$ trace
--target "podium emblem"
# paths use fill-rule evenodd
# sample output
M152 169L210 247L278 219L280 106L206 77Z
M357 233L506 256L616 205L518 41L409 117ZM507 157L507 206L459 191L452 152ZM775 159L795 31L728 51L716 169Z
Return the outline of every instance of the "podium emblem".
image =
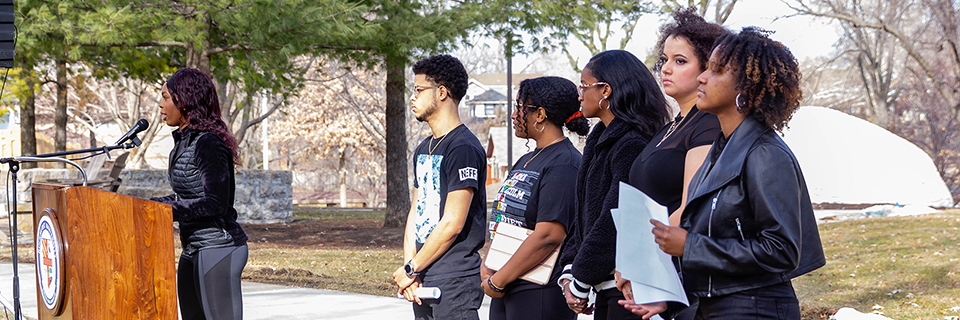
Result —
M42 212L37 224L35 237L37 276L38 287L44 306L56 315L60 313L64 288L64 254L61 233L52 209L47 209Z

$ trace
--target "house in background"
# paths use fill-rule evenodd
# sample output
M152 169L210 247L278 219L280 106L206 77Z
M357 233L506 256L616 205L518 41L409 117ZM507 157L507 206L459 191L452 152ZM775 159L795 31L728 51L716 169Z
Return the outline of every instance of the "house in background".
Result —
M508 115L510 113L506 110L507 98L507 90L506 79L507 75L504 73L493 73L491 74L483 74L471 75L469 80L467 92L461 108L468 108L467 112L473 117L483 119L490 119L496 117L498 110ZM516 94L520 84L523 80L533 78L545 76L542 74L534 73L532 74L514 74L512 77L511 99L515 99Z
M484 119L491 119L496 118L498 112L506 113L506 105L507 103L506 96L494 90L490 89L474 97L464 104L469 108L470 114L474 117Z

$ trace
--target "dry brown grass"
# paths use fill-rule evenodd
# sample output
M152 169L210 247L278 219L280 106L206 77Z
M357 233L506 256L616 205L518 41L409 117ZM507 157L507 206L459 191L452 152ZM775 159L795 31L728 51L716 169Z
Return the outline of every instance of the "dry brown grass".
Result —
M804 319L821 319L824 313L831 313L842 307L852 307L861 312L876 311L895 319L960 319L960 228L960 210L949 210L941 213L907 217L881 217L820 224L820 232L828 264L819 270L794 280L794 285L805 311Z

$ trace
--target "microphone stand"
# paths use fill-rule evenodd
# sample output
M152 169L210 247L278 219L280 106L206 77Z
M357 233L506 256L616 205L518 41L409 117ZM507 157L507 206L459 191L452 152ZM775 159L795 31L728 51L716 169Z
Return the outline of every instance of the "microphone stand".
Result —
M20 163L25 162L61 162L69 164L75 167L80 171L83 182L82 186L87 186L87 176L85 171L75 162L61 157L62 156L87 153L101 152L106 153L109 158L109 151L116 149L128 149L136 147L143 143L138 137L134 136L126 143L119 143L114 146L106 146L98 148L91 148L79 150L59 152L30 156L8 157L0 158L0 164L5 163L9 164L9 171L12 177L13 193L13 208L10 215L12 222L11 236L12 240L13 282L14 320L22 320L20 297L20 289L18 272L17 235L18 230L17 227L17 173L20 169Z

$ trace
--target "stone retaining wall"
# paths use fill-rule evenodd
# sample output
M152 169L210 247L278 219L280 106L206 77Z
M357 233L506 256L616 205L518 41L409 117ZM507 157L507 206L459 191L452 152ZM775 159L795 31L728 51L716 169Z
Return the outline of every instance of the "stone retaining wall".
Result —
M239 214L239 221L250 223L292 222L292 175L291 171L236 170L236 199L234 205ZM148 198L167 195L172 193L167 177L167 169L154 169L134 170L123 170L120 176L123 182L117 193L142 198ZM42 181L48 179L55 179L76 178L77 174L75 169L23 169L18 174L18 201L21 205L29 203L31 198L30 185L33 181Z

